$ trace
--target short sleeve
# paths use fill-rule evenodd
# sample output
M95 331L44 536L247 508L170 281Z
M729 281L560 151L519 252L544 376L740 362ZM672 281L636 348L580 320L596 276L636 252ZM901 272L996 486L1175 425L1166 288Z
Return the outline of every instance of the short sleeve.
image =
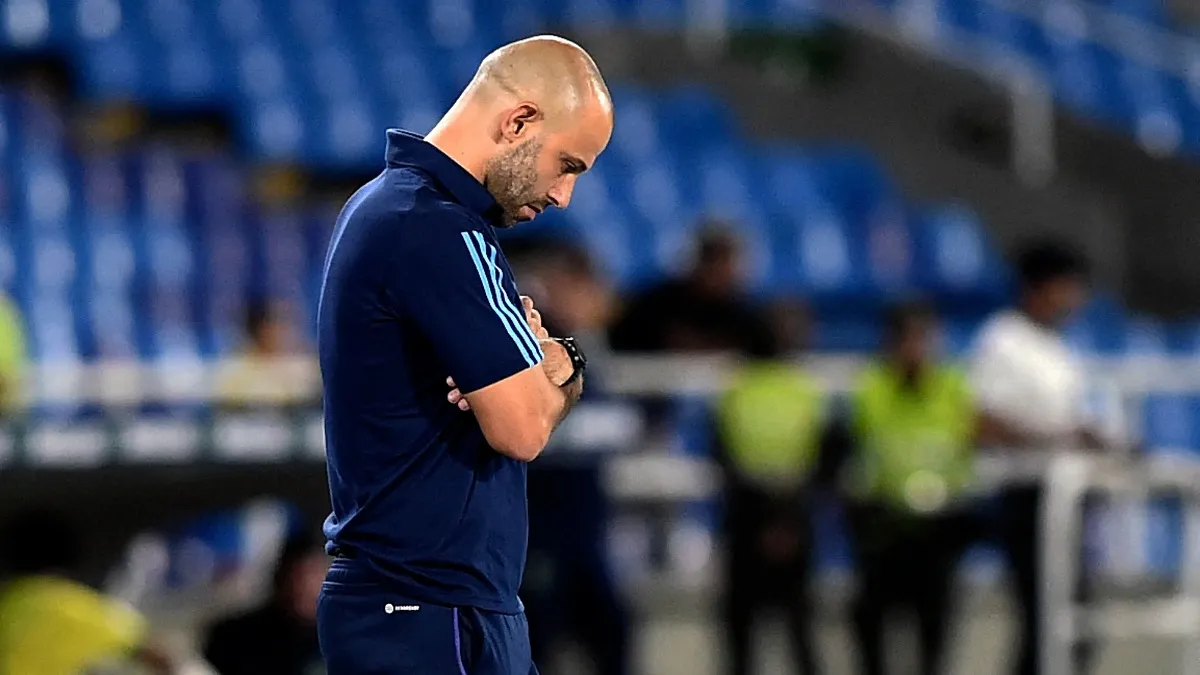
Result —
M483 233L472 229L455 228L453 222L428 224L429 236L421 238L421 246L405 250L403 264L412 274L405 274L406 286L402 291L416 323L431 342L460 389L465 392L476 391L538 364L543 360L543 353L525 318L515 283L500 251Z
M1014 378L1004 337L994 325L981 334L970 360L967 383L976 405L983 411L1001 414L1019 407L1020 389Z

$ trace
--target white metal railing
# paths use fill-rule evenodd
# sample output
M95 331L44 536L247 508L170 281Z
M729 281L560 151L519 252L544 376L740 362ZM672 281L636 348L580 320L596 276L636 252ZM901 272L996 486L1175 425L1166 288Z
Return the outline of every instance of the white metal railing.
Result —
M1041 510L1042 638L1040 672L1050 675L1067 675L1075 671L1072 662L1072 645L1083 639L1107 640L1146 636L1182 639L1185 643L1178 672L1182 675L1200 675L1200 463L1109 462L1087 456L1057 456L1041 478L1046 491ZM1102 600L1081 605L1074 597L1081 553L1077 544L1083 525L1083 501L1088 495L1097 493L1118 498L1165 494L1179 495L1185 502L1183 551L1179 583L1171 598L1144 598L1135 602L1116 603Z
M117 407L151 403L198 403L219 401L233 389L228 383L238 380L244 364L236 360L215 360L184 359L149 362L132 360L91 363L41 363L29 367L24 399L27 405L65 405L91 403ZM605 361L605 387L615 394L678 395L709 395L719 392L737 364L737 359L726 355L659 354L619 356ZM1092 357L1084 359L1088 372L1096 380L1114 386L1126 397L1158 393L1200 393L1200 359L1159 355L1132 355L1112 358ZM259 386L249 388L250 394L265 390L265 396L314 401L320 394L320 376L314 356L298 356L257 363L251 367ZM820 354L798 359L829 392L846 392L852 385L866 358L855 354ZM262 385L262 381L279 382L288 389L283 392Z
M1070 644L1082 635L1110 639L1144 635L1180 637L1188 641L1182 673L1196 674L1200 663L1200 463L1194 457L1106 458L1059 453L1046 465L1031 467L986 454L979 460L977 489L985 493L1016 482L1042 481L1047 491L1043 513L1044 596L1046 621L1043 672L1052 675L1069 673ZM1148 495L1168 492L1183 495L1187 505L1182 581L1174 597L1078 606L1070 595L1081 553L1076 545L1084 496L1098 491L1117 504L1145 504ZM121 406L158 397L190 402L215 398L234 363L190 363L178 370L171 363L148 364L127 362L80 366L41 366L34 370L35 402L89 401ZM603 431L609 434L598 443L637 446L634 452L613 454L606 463L606 483L617 500L678 503L715 497L722 479L710 461L673 455L647 445L638 420L619 410L602 410L589 422L580 415L578 428L562 430L586 440ZM719 392L737 360L721 356L626 356L605 363L606 381L615 393L644 396L707 396ZM1164 391L1183 393L1200 392L1200 360L1142 357L1091 360L1088 371L1097 378L1111 380L1126 398L1134 401L1148 393ZM849 389L864 359L856 356L825 356L806 359L810 371L833 393ZM311 398L320 386L312 359L300 358L277 364L293 373L309 369L313 391L297 392ZM1130 531L1109 547L1131 549L1145 541L1143 532ZM686 586L682 591L692 593L712 585L710 581ZM268 365L256 371L261 377L270 377Z

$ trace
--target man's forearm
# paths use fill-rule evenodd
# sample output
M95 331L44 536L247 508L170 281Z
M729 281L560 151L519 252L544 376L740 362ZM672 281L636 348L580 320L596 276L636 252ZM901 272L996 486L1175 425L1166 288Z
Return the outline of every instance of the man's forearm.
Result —
M575 381L564 387L559 387L559 391L562 396L562 401L552 428L556 428L562 423L581 397L583 391L584 379L581 375Z

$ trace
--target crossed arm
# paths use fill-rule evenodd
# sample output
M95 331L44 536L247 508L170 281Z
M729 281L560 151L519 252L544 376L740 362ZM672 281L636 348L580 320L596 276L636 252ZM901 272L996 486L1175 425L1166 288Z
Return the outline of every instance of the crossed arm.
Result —
M476 391L464 393L459 390L451 377L446 384L452 388L446 399L464 411L473 411L491 447L509 457L522 461L533 461L545 447L552 432L562 421L582 395L583 379L579 377L568 386L561 386L573 374L573 364L565 348L551 339L542 324L541 315L527 296L521 296L525 318L546 356L541 363Z

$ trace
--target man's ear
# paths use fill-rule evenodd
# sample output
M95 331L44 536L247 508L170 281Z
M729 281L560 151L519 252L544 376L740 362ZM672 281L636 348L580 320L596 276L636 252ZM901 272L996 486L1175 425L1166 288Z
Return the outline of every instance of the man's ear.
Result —
M509 112L504 121L502 132L504 138L509 141L520 141L527 137L531 132L530 126L543 118L542 112L536 104L529 102L524 102L519 104Z

